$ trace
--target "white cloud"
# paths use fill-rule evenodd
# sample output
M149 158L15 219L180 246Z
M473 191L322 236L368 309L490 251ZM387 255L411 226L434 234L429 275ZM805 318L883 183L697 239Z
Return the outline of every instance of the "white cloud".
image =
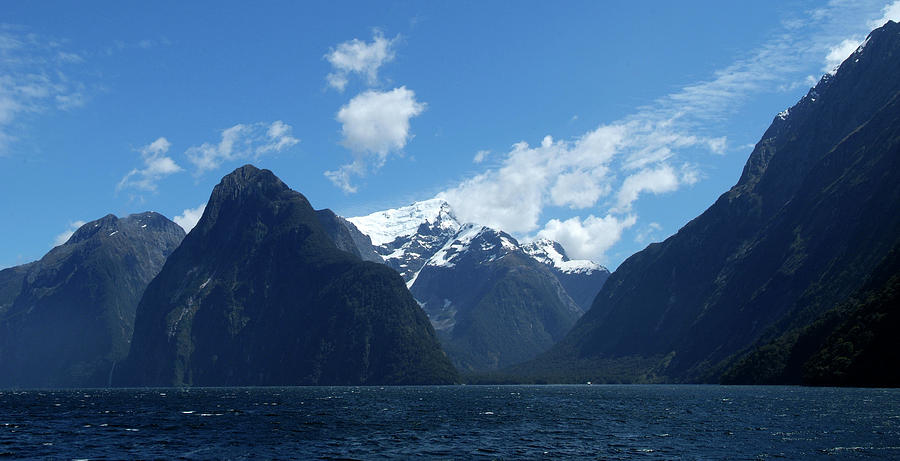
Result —
M53 246L55 247L64 244L74 233L77 230L86 223L85 221L77 220L76 221L70 222L68 228L63 232L57 235L54 239Z
M63 49L61 42L29 32L22 28L0 24L0 156L9 155L11 146L24 132L31 117L52 110L70 110L86 104L88 90L78 77L78 73L85 60L80 55Z
M409 140L410 119L421 114L425 108L425 104L416 101L414 92L404 86L383 92L371 90L361 93L340 109L335 118L342 124L343 145L354 151L377 154L383 160L389 152L402 149Z
M551 204L558 206L568 206L573 209L587 208L595 204L600 197L607 195L611 192L611 187L608 183L602 184L597 181L597 177L605 177L607 169L603 168L598 175L579 170L561 174L557 177L556 182L550 190Z
M638 218L634 215L619 217L608 214L601 218L591 215L583 220L575 217L562 221L555 219L550 220L538 234L538 238L547 238L561 243L571 257L575 259L590 259L596 261L606 260L605 252L620 240L624 230L634 225Z
M192 209L185 209L181 215L176 216L173 220L178 225L183 228L185 232L190 232L196 225L202 216L207 204L204 203Z
M859 46L862 43L861 40L851 38L845 40L831 48L826 56L826 61L823 70L824 72L833 74L844 60L852 54Z
M879 18L869 22L869 28L874 29L880 27L889 21L900 22L900 0L898 0L886 5L882 8L882 16Z
M346 193L354 193L358 191L358 188L352 184L352 176L364 176L366 171L364 162L357 160L351 163L343 165L336 170L326 171L324 174L333 184L340 188Z
M710 138L706 140L706 142L710 151L716 154L725 154L727 145L727 138L724 136L716 138Z
M337 170L325 172L325 176L348 193L355 192L357 188L351 184L351 178L364 176L370 168L376 170L383 166L390 153L402 150L411 138L410 129L410 119L419 115L425 110L426 104L416 101L414 92L403 86L389 91L382 92L371 90L359 94L337 112L336 118L342 125L342 144L354 152L355 159L352 163L343 165Z
M121 179L117 186L117 191L128 188L132 188L147 191L155 191L157 187L157 182L165 177L184 170L166 155L171 147L171 143L165 137L161 137L140 149L140 153L144 164L144 168L136 168L132 170Z
M890 20L895 21L900 21L900 0L897 0L884 6L880 9L878 18L867 21L866 30L859 30L854 33L846 35L841 39L831 39L830 45L826 46L825 61L823 69L824 73L834 74L837 70L841 63L845 60L862 45L869 30L880 27ZM841 13L839 8L833 8L823 13L826 17Z
M635 174L628 176L624 181L617 195L616 210L630 210L632 204L642 192L649 192L654 194L658 194L675 191L679 185L679 181L673 169L668 165L663 164L659 167L654 169L644 169Z
M339 91L343 91L348 82L349 75L358 74L365 77L367 82L370 86L376 84L378 79L378 70L384 63L392 61L395 57L395 52L393 48L399 36L392 39L386 39L381 32L376 30L372 42L367 43L358 39L354 39L340 44L324 56L331 64L334 70L325 77L329 85Z
M703 176L696 159L708 154L725 155L728 151L728 139L722 133L723 122L733 115L744 101L753 95L781 91L815 83L809 71L820 66L822 56L847 37L862 32L867 18L883 6L868 0L853 2L833 1L801 18L782 20L783 30L773 32L770 39L712 74L709 79L686 85L636 110L630 116L605 124L572 140L555 141L547 136L538 148L521 141L503 156L497 155L499 166L489 168L440 193L440 197L450 202L461 219L501 228L520 235L534 232L561 241L574 254L596 258L619 239L622 231L635 223L638 215L632 209L645 197L672 192L700 181ZM548 220L542 216L550 206L584 209L593 207L602 218ZM884 9L885 14L894 14L892 6Z
M292 127L279 120L269 124L262 123L244 124L239 124L223 130L220 141L216 144L208 143L188 148L185 153L190 161L194 166L197 174L217 168L225 162L240 160L258 160L262 155L280 152L299 143L299 139L292 136Z
M487 159L491 152L490 150L479 150L473 158L473 162L477 164L481 163Z
M639 184L636 177L626 187L617 179L618 175L632 170L649 171L665 167L672 178L668 187L696 182L697 174L692 170L684 170L681 176L665 162L679 149L693 148L708 151L719 145L719 141L699 136L688 136L675 132L671 120L651 121L648 116L646 120L629 120L601 126L572 141L555 141L547 135L537 148L523 142L517 143L505 157L500 167L491 169L463 181L458 185L438 195L450 203L461 219L500 228L508 232L521 233L533 232L539 227L541 214L546 206L550 205L581 209L597 205L601 199L611 194L617 185L627 191L618 193L623 206L609 211L624 212L643 190L662 193L662 184Z

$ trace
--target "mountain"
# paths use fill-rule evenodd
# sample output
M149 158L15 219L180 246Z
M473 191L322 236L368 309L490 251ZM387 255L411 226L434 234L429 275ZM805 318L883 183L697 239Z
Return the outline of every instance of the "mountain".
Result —
M522 244L521 248L527 254L550 269L560 282L567 293L583 311L587 311L610 274L607 268L588 260L571 260L562 245L557 242L547 239L541 239Z
M537 361L517 371L556 380L628 381L715 381L743 357L761 350L787 332L803 330L859 291L900 238L900 78L900 25L891 22L871 33L864 45L846 60L834 75L827 75L793 107L777 116L754 149L738 182L703 213L665 241L651 245L626 260L607 281L593 305L561 343ZM748 376L757 371L730 374Z
M373 213L367 216L350 218L347 219L369 237L386 264L396 270L409 283L430 258L446 244L456 237L462 225L456 218L448 204L439 198L414 203L410 206Z
M0 319L2 319L4 314L12 305L18 295L21 291L23 283L28 272L35 263L29 263L22 265L0 270Z
M355 225L343 218L338 216L329 209L325 209L315 211L319 221L326 233L332 241L338 248L364 260L379 263L385 262L373 246L370 238L358 230Z
M446 352L458 369L470 372L490 371L530 359L545 351L563 336L589 305L609 274L606 269L589 261L571 261L558 243L547 240L522 245L505 232L474 224L463 224L456 218L450 205L439 199L432 199L401 208L374 213L367 216L347 219L371 237L385 263L399 272L430 319Z
M722 382L728 384L797 384L866 387L900 387L900 351L897 347L895 334L900 327L900 245L896 245L868 277L862 287L848 299L819 317L814 323L788 331L775 339L753 348L751 352L742 356L723 373Z
M177 225L157 213L148 212L120 218L110 215L82 226L62 245L55 247L39 261L0 272L0 387L84 387L107 386L113 367L127 355L133 329L136 307L145 288L162 267L167 257L181 242L185 232Z
M128 359L117 376L118 384L152 386L427 384L454 382L457 374L439 346L430 323L395 272L381 264L367 262L337 247L320 219L331 220L327 213L316 213L303 195L290 189L271 172L246 165L229 174L215 187L202 217L148 287L138 307L134 336Z
M567 293L552 271L523 252L516 241L510 235L486 227L468 224L462 227L458 235L434 254L417 274L410 289L435 326L445 350L459 369L471 372L493 370L530 359L547 350L567 332L583 312Z

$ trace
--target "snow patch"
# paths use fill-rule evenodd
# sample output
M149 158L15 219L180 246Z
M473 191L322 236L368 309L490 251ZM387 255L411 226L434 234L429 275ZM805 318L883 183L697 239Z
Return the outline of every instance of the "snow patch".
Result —
M561 272L570 274L577 273L590 274L603 268L600 265L588 260L571 260L564 253L558 243L548 239L539 239L522 247L523 251L537 261L555 268Z
M504 236L501 236L501 244L503 248L509 251L514 251L518 249L517 245Z
M467 224L460 230L455 239L451 240L446 244L425 264L426 266L451 267L456 266L453 262L459 255L467 250L471 243L486 227L472 224Z
M373 245L380 246L391 242L400 237L410 236L415 234L420 225L427 222L438 223L440 228L444 230L455 230L459 228L459 223L453 216L447 203L440 199L432 199L413 203L409 206L381 211L364 216L346 218L362 232L371 238Z
M871 37L867 37L858 47L855 52L855 54L861 54L864 49L869 42Z

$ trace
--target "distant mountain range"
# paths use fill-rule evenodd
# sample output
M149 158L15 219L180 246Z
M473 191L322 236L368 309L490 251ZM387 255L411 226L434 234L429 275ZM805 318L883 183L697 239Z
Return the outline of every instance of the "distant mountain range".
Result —
M753 151L737 184L676 234L631 256L612 274L592 306L560 343L540 359L511 371L543 380L615 382L698 382L899 385L897 342L892 335L898 322L896 255L900 244L900 77L900 25L891 22L872 32L864 44L843 63L835 75L827 75L794 106L776 117Z
M39 261L0 271L0 387L107 387L116 364L124 360L128 352L134 326L135 311L146 286L159 272L171 252L178 246L185 234L181 227L156 213L148 212L121 218L110 215L83 225L63 244L54 248Z
M290 189L271 172L246 165L225 176L213 190L202 218L186 237L181 227L153 211L120 218L110 215L88 223L38 261L0 271L0 387L33 387L444 384L460 381L457 369L476 382L701 382L875 386L900 386L900 349L893 333L900 328L900 76L900 25L891 21L877 30L832 74L826 75L802 100L776 117L751 154L736 185L674 235L631 256L613 274L591 261L570 260L561 244L547 240L521 243L502 230L459 221L447 202L430 200L361 217L343 218L327 209L315 211L303 195Z
M449 204L439 199L432 199L407 206L347 219L361 232L368 235L386 264L399 272L433 324L445 350L458 368L468 372L494 370L533 358L550 347L563 336L588 307L608 276L610 271L590 261L571 261L560 244L547 240L521 244L505 232L476 224L459 222Z

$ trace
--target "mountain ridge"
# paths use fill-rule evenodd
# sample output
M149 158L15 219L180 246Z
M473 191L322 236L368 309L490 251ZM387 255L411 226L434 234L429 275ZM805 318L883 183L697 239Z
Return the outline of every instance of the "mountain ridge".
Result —
M18 286L3 288L0 281L0 300L6 307L0 307L0 385L8 387L98 387L108 385L110 371L127 355L137 305L143 291L184 236L184 231L176 224L154 211L118 218L111 214L83 225L64 243L54 248L38 261L2 271L14 276L5 280Z
M138 308L134 338L128 360L117 379L121 385L219 385L418 384L454 382L456 373L438 346L432 327L395 272L380 264L362 261L358 256L337 248L305 196L289 188L269 171L246 165L225 176L212 192L204 214L147 289Z
M562 337L589 305L609 274L608 270L590 261L571 261L559 243L545 240L522 244L506 232L478 224L460 222L447 202L434 199L347 220L375 237L376 248L386 264L399 272L431 321L445 350L458 368L468 373L494 370L529 359L546 350Z
M722 368L754 343L776 337L790 327L806 324L852 294L859 286L860 274L868 274L892 245L891 237L900 231L897 219L897 126L897 98L900 86L891 76L900 73L900 26L892 22L871 33L867 43L844 62L835 76L827 75L794 106L775 118L748 159L738 183L706 210L665 241L651 245L627 259L607 281L593 305L564 340L533 366L550 374L562 371L561 361L581 369L579 376L635 382L648 381L715 381Z

